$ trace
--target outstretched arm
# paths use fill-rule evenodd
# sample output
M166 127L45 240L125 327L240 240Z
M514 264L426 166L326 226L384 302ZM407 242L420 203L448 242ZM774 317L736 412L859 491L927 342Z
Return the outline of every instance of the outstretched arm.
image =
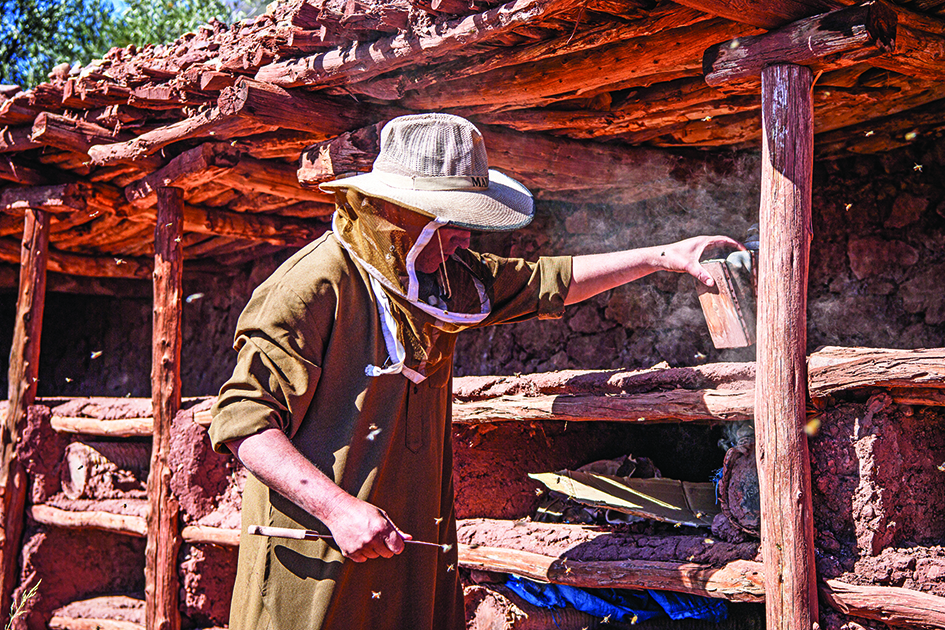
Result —
M699 261L706 248L725 246L744 249L742 245L730 238L723 236L698 236L670 244L609 253L577 256L573 258L571 279L565 304L575 304L600 293L640 278L656 271L670 271L690 274L708 286L713 286L714 282Z
M303 455L296 448L282 431L276 428L270 428L244 438L225 443L251 473L266 485L306 510L325 524L344 555L354 561L362 562L370 558L383 557L388 558L404 550L404 540L412 538L396 527L382 510L345 492Z

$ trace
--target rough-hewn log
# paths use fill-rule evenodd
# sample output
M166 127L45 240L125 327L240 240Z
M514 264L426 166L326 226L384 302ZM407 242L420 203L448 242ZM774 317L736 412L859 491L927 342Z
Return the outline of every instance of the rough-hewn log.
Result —
M205 137L219 140L273 130L271 127L261 126L251 120L224 115L215 107L194 116L148 132L126 142L107 144L99 144L89 148L88 153L93 163L99 166L124 161L138 162L165 147L180 141L197 137Z
M897 19L895 13L883 2L874 1L795 22L786 27L763 35L733 39L709 48L703 55L703 70L707 84L714 86L757 77L765 66L775 63L790 63L811 66L818 70L835 70L892 50L895 44Z
M356 42L346 47L306 57L277 62L260 68L255 80L268 82L282 87L321 86L344 84L360 81L410 65L422 64L434 59L446 56L463 56L466 50L472 51L475 44L495 38L529 23L543 19L579 4L576 0L516 0L479 14L449 21L433 30L419 35L411 31L371 42Z
M299 168L297 172L299 183L311 187L345 174L370 171L374 160L379 152L380 132L383 122L343 134L332 139L306 148L301 156Z
M677 0L679 4L722 17L739 23L751 25L768 30L775 29L788 23L825 12L837 7L837 3L827 0L765 0L760 2L752 0Z
M680 156L664 151L638 147L618 148L608 145L574 141L537 134L522 134L480 124L489 152L490 166L511 175L533 190L539 198L572 200L576 192L593 195L605 195L613 202L615 198L628 202L657 197L686 188L688 175L677 179L672 172L690 173L704 171L708 163L700 159ZM356 143L349 134L318 145L307 151L298 173L299 181L310 186L345 173L333 170L373 163L379 150L372 127L357 131ZM318 159L328 153L330 160Z
M934 628L939 629L945 628L945 598L931 594L903 588L878 586L854 585L834 580L828 580L820 585L820 593L827 603L846 615L878 621L896 628L930 629Z
M457 79L461 79L505 67L536 62L560 56L572 54L631 39L652 36L664 30L690 27L695 24L710 19L705 13L684 9L673 3L658 5L639 17L628 22L615 22L584 29L570 29L563 35L550 39L544 39L532 44L499 48L488 54L477 55L476 59L460 65L449 65L416 75L400 77L396 87L401 91L424 89L435 84ZM361 83L347 88L358 93L361 89Z
M894 49L882 55L868 60L871 65L892 70L909 76L941 81L945 73L942 61L945 54L945 21L935 17L915 13L904 7L888 4L887 8L896 13L898 25ZM678 0L680 4L723 17L739 23L767 29L775 29L795 21L826 12L848 2L834 3L827 0L799 0L752 2L728 2L724 0Z
M534 580L586 588L619 588L665 590L687 593L742 602L759 602L764 600L761 563L737 560L718 568L700 564L634 560L610 561L572 561L519 550L490 547L476 547L460 544L458 549L460 565L467 568L515 574Z
M9 125L18 125L31 124L40 110L30 107L24 107L21 98L6 100L0 104L0 124Z
M116 514L100 511L69 511L45 505L33 505L29 510L29 515L37 522L49 526L73 529L95 529L139 537L147 536L147 527L144 517Z
M302 151L320 139L321 135L316 136L312 134L295 130L285 130L255 135L250 138L236 139L231 143L243 153L258 159L282 159L287 155L300 155Z
M841 133L856 137L860 123L865 123L867 132L871 130L871 121L876 118L896 115L945 97L945 82L931 84L892 74L885 83L892 90L899 90L897 95L859 91L849 91L822 89L814 89L816 109L815 134L850 127ZM623 139L629 143L650 142L659 146L705 146L738 145L744 143L755 144L761 136L760 117L753 110L732 115L719 117L708 121L696 120L678 125L647 130L643 133L624 134ZM899 115L899 120L909 120L904 116Z
M894 50L871 61L874 66L891 70L907 76L937 81L945 81L945 36L941 28L945 21L936 21L933 32L928 31L901 23L897 30Z
M145 630L145 626L133 622L107 619L73 618L56 615L52 617L48 623L49 630Z
M196 525L190 525L183 528L181 534L183 542L198 544L213 544L221 546L231 546L238 547L240 538L240 530Z
M321 191L303 188L300 184L296 168L292 165L280 162L255 160L244 156L234 167L220 174L215 181L231 188L256 194L266 194L288 200L299 200L331 203L332 196Z
M914 402L905 404L930 404L934 400L940 400L945 391L945 348L908 350L826 347L810 356L808 363L808 373L811 397L824 398L840 391L868 387L893 388L898 402L911 398Z
M47 182L46 177L33 168L19 165L6 156L0 156L0 180L4 180L23 185L40 185Z
M61 472L62 492L68 499L102 499L134 492L143 493L143 483L138 480L143 479L147 470L150 453L148 446L139 442L73 442L66 447Z
M806 353L806 297L811 226L811 204L813 151L812 72L804 66L787 64L770 66L762 70L763 140L760 242L765 255L761 257L758 284L757 354L755 428L761 511L762 554L765 566L766 615L768 629L810 628L818 619L809 454L805 431L807 390Z
M67 151L86 154L92 145L120 141L128 138L128 134L115 134L99 125L81 120L71 119L61 115L44 112L37 116L32 127L31 140L47 146L52 146Z
M125 187L125 196L130 203L137 208L144 208L152 206L156 203L156 190L161 187L170 186L186 189L197 187L213 180L225 170L235 165L239 160L239 152L228 144L207 142L184 152L170 161L164 167Z
M179 630L181 621L178 600L177 554L181 543L179 528L179 503L170 488L171 470L169 464L172 422L180 408L181 396L180 362L182 339L181 321L183 260L180 239L183 227L183 190L175 188L159 188L158 192L157 221L154 231L155 250L154 273L154 301L152 347L152 405L154 416L150 470L148 478L148 538L146 547L145 584L147 627L152 630Z
M0 191L0 211L9 214L22 214L28 209L42 210L52 214L66 214L87 209L87 198L91 191L91 187L83 183L70 183L50 186L20 187L8 187Z
M0 538L0 623L6 625L11 598L16 582L18 552L23 525L27 480L23 463L18 460L16 450L27 416L28 407L33 403L36 395L39 370L40 347L46 287L50 216L43 211L30 209L26 212L21 250L19 291L15 324L8 373L8 404L0 432Z
M24 151L40 147L44 145L31 139L32 128L28 126L17 126L13 127L5 127L0 130L0 153Z
M536 108L479 114L472 117L477 122L507 126L523 132L562 131L570 138L583 139L612 136L654 127L658 128L676 124L681 120L695 120L731 114L748 109L760 109L760 95L728 95L717 89L707 86L702 76L658 83L652 86L632 90L622 99L602 111L591 108L567 111Z
M675 389L671 391L629 395L604 395L506 396L479 402L455 402L453 406L453 421L457 423L475 424L484 422L557 420L562 421L609 421L635 423L711 421L739 421L753 419L754 391L696 390Z
M141 279L150 277L152 268L152 262L146 259L127 257L102 257L84 256L50 249L48 264L48 270L64 274L93 277L116 278L134 278ZM18 262L18 247L8 239L0 239L0 260L11 262Z
M683 28L665 30L651 36L632 39L572 54L504 68L466 78L433 85L426 89L408 94L401 102L407 107L420 110L450 108L475 107L495 110L510 106L520 107L537 106L577 96L591 94L605 86L622 84L651 75L670 72L697 73L701 71L700 59L707 41L722 41L730 38L732 24L726 20L714 19Z
M186 205L184 209L184 229L188 232L218 236L227 236L247 240L267 242L277 245L298 246L305 244L321 236L325 230L325 225L295 218L276 215L251 214ZM131 221L153 224L156 219L156 214L151 208L126 216Z
M829 159L847 156L851 153L880 153L912 144L916 139L927 137L945 129L945 123L941 116L945 102L937 100L912 109L907 113L871 119L861 123L844 127L816 135L815 154L816 159Z
M222 91L218 101L218 108L222 115L250 120L259 125L299 130L322 135L320 139L326 139L375 121L377 117L366 108L349 100L343 101L298 91L290 92L277 86L241 77L234 85Z

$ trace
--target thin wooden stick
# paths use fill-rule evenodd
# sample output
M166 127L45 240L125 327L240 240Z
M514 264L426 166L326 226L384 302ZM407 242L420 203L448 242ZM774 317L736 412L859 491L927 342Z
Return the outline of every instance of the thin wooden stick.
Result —
M265 526L252 525L247 528L247 534L272 537L302 540L325 539L331 539L332 535L321 534L311 530L285 528ZM437 547L441 548L444 552L449 551L453 546L449 544L441 544L425 541L405 539L404 543Z

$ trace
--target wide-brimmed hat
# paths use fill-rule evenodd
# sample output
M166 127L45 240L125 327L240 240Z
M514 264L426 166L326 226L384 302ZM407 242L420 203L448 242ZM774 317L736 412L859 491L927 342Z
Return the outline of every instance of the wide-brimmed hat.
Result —
M324 190L353 189L365 195L383 199L426 215L448 221L450 225L469 229L493 231L511 230L526 226L533 218L534 204L532 195L522 184L497 171L489 169L484 140L478 129L467 120L451 114L430 113L398 117L388 122L381 131L380 151L371 172L331 181L319 185Z

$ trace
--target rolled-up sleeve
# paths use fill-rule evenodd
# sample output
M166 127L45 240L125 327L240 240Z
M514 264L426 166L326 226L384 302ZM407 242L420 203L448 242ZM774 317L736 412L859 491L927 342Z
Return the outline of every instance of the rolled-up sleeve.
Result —
M520 259L510 259L484 254L481 261L492 271L494 278L490 293L492 312L482 325L518 322L536 317L544 319L561 317L564 313L566 296L571 279L572 261L571 256L542 257L536 262L530 262Z
M291 292L273 292L267 295L254 296L240 317L234 346L238 353L237 364L231 377L223 386L211 411L213 419L208 432L215 451L226 451L226 442L247 437L271 427L279 428L291 437L306 414L321 373L320 362L323 335L319 332L303 301Z

